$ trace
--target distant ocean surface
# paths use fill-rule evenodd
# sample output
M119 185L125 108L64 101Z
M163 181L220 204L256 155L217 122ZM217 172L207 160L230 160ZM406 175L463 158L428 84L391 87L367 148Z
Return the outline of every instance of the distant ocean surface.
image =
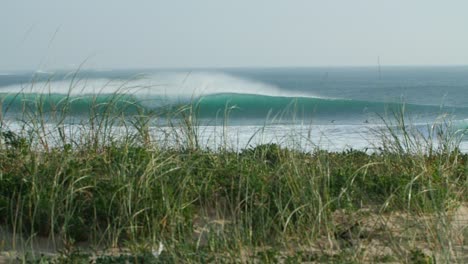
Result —
M79 120L87 115L91 104L104 104L115 99L115 94L119 94L117 105L125 108L129 115L137 113L136 107L129 107L126 103L165 117L168 113L185 105L193 105L199 122L202 136L210 146L216 132L229 130L231 141L243 147L252 144L275 142L283 143L295 137L301 147L305 142L331 150L342 150L346 148L367 148L378 140L369 130L382 125L382 119L389 119L404 106L405 114L414 126L428 127L441 116L446 116L459 130L468 127L468 66L446 66L441 67L361 67L299 68L255 68L176 70L92 70L45 72L24 72L0 73L0 97L2 101L3 122L12 127L18 126L25 105L41 101L46 109L58 105L67 98L71 102L69 114ZM253 138L254 134L262 134L261 139ZM153 126L165 125L161 123Z

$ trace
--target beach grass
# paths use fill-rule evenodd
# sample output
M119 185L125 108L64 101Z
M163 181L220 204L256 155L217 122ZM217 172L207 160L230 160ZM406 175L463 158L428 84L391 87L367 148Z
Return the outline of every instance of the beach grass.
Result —
M80 136L73 135L65 122L69 116L70 100L54 106L47 100L28 102L19 121L23 124L19 130L10 129L4 112L0 135L0 259L36 263L127 263L232 262L285 263L312 262L357 263L370 262L443 263L463 263L468 260L467 194L468 180L468 155L457 148L463 134L450 129L450 122L438 122L424 135L407 123L404 111L384 120L384 129L376 131L381 141L373 152L349 149L337 153L318 149L304 151L273 143L241 147L239 151L222 144L218 149L205 148L199 141L200 132L196 108L189 106L180 108L170 118L146 111L131 101L128 106L136 109L127 117L122 110L120 95L116 93L114 98L92 105L85 119L73 126ZM152 133L152 121L161 118L168 120L166 130L175 139L166 144Z

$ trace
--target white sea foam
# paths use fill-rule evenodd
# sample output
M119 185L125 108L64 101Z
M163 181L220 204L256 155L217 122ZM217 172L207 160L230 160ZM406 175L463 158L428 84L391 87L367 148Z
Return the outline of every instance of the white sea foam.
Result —
M294 97L311 97L318 98L318 96L301 92L285 91L273 85L247 79L237 77L223 73L203 72L196 72L194 73L159 73L151 76L152 86L160 85L166 95L182 95L195 96L211 94L226 93L249 94L273 96Z
M351 148L355 149L372 151L372 144L378 144L378 139L375 134L370 133L369 126L351 125L342 126L328 125L273 125L264 126L258 125L246 125L224 127L220 126L208 126L200 125L197 129L197 133L198 141L201 147L213 149L218 149L221 147L227 147L233 150L239 151L262 144L275 143L287 147L307 151L312 151L318 148L333 151L342 151ZM150 133L155 141L162 146L175 146L184 140L184 129L181 127L158 127L150 127ZM89 134L89 128L85 125L72 125L65 125L65 134L76 142L80 142L84 135ZM56 128L56 124L50 123L45 126L47 141L52 145L60 139ZM5 124L6 128L21 135L27 136L28 128L24 129L24 123L10 122ZM129 127L114 126L107 132L116 138L127 133L138 133L129 129Z
M224 93L249 94L271 96L323 98L309 93L283 90L273 85L252 80L245 79L222 73L204 72L189 72L185 73L179 72L163 72L129 80L89 79L74 79L56 80L52 78L48 81L32 82L27 84L6 86L0 88L0 92L11 93L42 93L65 94L77 95L84 94L99 94L128 93L143 98L154 96L165 96L171 98L175 97L182 98L195 98L204 95Z
M385 125L379 124L353 125L337 125L333 124L325 125L293 125L268 124L264 125L242 125L214 126L200 125L196 127L198 142L202 148L217 149L225 147L237 151L263 144L274 143L286 147L304 151L313 151L317 149L340 152L349 149L363 150L372 153L382 146L382 136L389 131ZM149 128L150 134L154 141L161 146L172 147L184 142L186 131L183 126L153 126ZM86 124L69 124L65 126L65 135L74 142L80 142L89 133L90 129ZM27 123L14 121L4 122L3 128L27 137L30 130ZM56 123L45 124L45 133L48 142L52 145L56 142L61 142ZM127 126L113 126L107 132L106 137L118 138L129 133L137 133L139 132ZM468 141L461 141L459 147L463 153L468 153ZM438 147L438 138L433 138L433 146Z

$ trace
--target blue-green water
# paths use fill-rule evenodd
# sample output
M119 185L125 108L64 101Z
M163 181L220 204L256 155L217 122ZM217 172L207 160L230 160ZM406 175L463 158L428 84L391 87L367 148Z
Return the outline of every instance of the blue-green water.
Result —
M222 120L228 115L229 124L237 126L260 126L270 119L281 125L313 124L332 128L342 136L349 130L349 126L358 127L376 123L405 107L405 113L414 123L422 125L429 124L441 115L446 115L462 129L468 117L468 66L439 67L350 67L318 68L262 68L150 70L122 70L66 72L19 72L0 75L0 91L3 118L17 119L25 109L35 109L39 104L46 115L64 106L68 116L85 117L92 111L109 111L124 115L134 115L140 110L165 116L188 104L192 105L201 125L214 125L225 124Z
M227 107L231 109L229 117L233 119L241 119L248 123L250 119L258 120L273 116L283 116L286 123L292 113L298 118L315 119L316 122L333 122L358 123L365 122L370 115L390 113L405 103L407 112L428 120L439 114L448 113L461 120L468 118L468 67L367 67L358 68L345 67L343 68L277 68L267 69L165 70L94 71L41 73L26 72L6 75L0 75L0 96L4 98L3 110L18 111L22 109L21 103L42 100L44 107L55 106L66 101L74 104L69 114L86 112L92 104L116 101L122 103L118 106L123 108L125 102L137 105L148 110L158 111L190 103L198 106L198 113L201 118L208 119L224 114ZM127 95L115 97L115 93ZM129 106L128 111L135 110Z

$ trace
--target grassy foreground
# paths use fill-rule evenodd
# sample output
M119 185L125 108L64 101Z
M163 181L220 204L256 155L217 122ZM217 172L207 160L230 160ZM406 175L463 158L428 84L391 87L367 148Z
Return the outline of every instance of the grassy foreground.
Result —
M225 148L210 150L197 146L196 126L189 122L182 123L183 137L177 144L164 147L152 139L146 122L140 117L138 122L130 122L132 130L117 137L109 137L110 117L94 125L92 118L79 141L64 136L63 126L49 127L31 114L29 134L18 134L4 128L0 132L0 260L40 263L128 263L233 262L284 263L315 262L357 263L368 262L447 263L468 262L468 191L468 155L458 151L456 137L437 131L438 145L434 145L429 136L420 140L399 123L383 133L381 149L373 153L351 150L338 153L316 150L306 153L271 144L247 148L239 152ZM46 129L55 129L60 138L53 144L49 144Z

